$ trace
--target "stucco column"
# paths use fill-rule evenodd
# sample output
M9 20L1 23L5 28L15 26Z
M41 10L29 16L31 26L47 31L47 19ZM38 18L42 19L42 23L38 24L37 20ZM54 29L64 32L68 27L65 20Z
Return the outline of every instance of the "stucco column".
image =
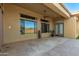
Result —
M2 49L2 45L3 39L3 30L2 23L3 25L2 18L2 11L0 7L0 51Z
M38 17L37 20L37 36L40 40L41 36L41 24L40 17Z
M41 32L41 23L40 18L37 18L37 30L40 30Z
M50 22L50 31L53 31L54 29L54 25L55 27L54 22L54 20L52 19L51 18L49 24Z

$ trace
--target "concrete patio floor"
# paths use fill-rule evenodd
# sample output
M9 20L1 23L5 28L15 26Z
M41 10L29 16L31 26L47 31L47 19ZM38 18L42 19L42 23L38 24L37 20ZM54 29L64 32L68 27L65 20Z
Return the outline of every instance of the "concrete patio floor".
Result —
M70 39L62 37L51 37L49 38L45 38L32 40L24 41L16 43L5 45L10 47L8 49L7 47L3 53L6 53L2 55L11 56L79 56L79 40L74 39Z

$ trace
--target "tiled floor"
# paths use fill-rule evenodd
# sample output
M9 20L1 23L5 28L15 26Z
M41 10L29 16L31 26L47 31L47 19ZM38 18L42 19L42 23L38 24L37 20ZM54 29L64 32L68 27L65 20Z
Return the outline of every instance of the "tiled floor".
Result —
M75 56L79 55L79 40L74 39L70 39L61 37L55 37L51 38L47 38L34 40L30 40L17 43L6 45L10 47L8 49L7 47L3 53L5 53L2 55L15 56L70 56L77 55Z

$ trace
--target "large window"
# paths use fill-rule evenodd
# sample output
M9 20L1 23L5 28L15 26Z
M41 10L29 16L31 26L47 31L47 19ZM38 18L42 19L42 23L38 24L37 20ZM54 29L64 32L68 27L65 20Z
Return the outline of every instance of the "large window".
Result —
M21 30L21 34L29 34L36 33L36 22L34 21L31 20L33 19L21 19L20 22Z
M42 21L41 26L41 31L42 33L46 33L49 32L49 23L44 21Z

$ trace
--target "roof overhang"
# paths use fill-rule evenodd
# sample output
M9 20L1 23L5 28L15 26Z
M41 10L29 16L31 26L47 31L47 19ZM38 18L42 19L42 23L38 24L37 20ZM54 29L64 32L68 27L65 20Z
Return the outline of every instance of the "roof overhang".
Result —
M63 4L57 3L44 3L44 5L48 7L52 10L56 12L65 18L69 18L71 14L70 14L66 8L65 8Z
M76 17L78 22L79 20L79 12L76 12L74 13L70 16L75 17Z
M25 9L29 9L27 10L33 11L39 14L44 15L44 10L47 10L47 13L46 13L49 17L54 18L52 17L59 18L64 18L62 19L66 18L69 18L70 16L70 14L61 3L17 3L13 5L15 5L21 7Z
M79 18L79 12L75 12L77 13L73 13L72 16L75 16Z

